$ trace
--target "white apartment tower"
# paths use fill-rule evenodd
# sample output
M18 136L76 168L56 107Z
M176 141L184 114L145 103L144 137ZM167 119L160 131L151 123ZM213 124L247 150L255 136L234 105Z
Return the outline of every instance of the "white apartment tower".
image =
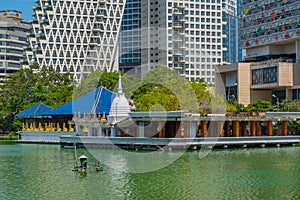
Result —
M100 69L110 71L118 70L118 55L117 42L121 25L126 0L37 0L37 6L33 7L35 19L31 21L32 25L31 35L29 35L30 47L26 50L27 66L37 62L40 67L49 67L61 72L71 72L74 76L75 81L79 81L95 70Z
M2 84L5 79L13 73L17 71L22 68L21 61L23 59L24 49L28 44L27 39L27 34L30 30L30 26L28 23L21 21L23 20L21 11L9 10L0 11L0 84Z
M142 74L158 66L166 66L177 71L177 73L191 80L199 81L201 79L208 82L214 82L214 71L215 65L222 63L223 50L222 39L227 36L222 33L222 4L221 0L143 0L141 5L142 9L141 15L142 19L142 43Z

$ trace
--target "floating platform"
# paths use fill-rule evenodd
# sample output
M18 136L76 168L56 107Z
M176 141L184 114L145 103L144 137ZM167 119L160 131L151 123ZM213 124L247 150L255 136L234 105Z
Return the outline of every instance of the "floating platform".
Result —
M196 150L202 148L247 148L251 147L284 146L288 146L295 145L300 143L300 136L257 136L245 137L215 137L193 138L145 138L123 137L109 137L77 136L60 136L60 145L63 147L69 147L75 144L79 147L98 148L114 148L131 149L135 150L139 149L146 150L169 149L191 149Z

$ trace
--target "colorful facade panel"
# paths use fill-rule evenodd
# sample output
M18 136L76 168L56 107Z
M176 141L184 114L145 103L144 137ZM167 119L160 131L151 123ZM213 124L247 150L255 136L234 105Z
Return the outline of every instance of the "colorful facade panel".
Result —
M257 0L243 0L241 4L241 39L243 48L248 48L261 45L287 40L295 38L300 38L300 5L299 0L271 0L267 1Z

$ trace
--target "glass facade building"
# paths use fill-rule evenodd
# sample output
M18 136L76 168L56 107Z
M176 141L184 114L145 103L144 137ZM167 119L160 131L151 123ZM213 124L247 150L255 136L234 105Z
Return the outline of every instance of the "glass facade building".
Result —
M119 42L120 47L119 50L119 69L124 72L134 75L138 76L140 75L141 55L141 0L126 0L126 3L122 23Z
M223 62L226 63L234 63L238 62L242 60L242 50L240 44L240 37L239 33L240 29L239 18L238 12L239 14L239 1L235 0L223 0L222 4L223 8L223 34L227 36L223 38L223 45L224 49L223 54Z

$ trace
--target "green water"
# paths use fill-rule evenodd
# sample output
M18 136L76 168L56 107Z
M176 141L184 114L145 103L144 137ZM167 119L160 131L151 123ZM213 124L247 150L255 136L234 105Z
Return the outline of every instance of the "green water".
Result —
M300 199L300 147L231 150L213 151L204 158L200 160L198 152L186 152L177 160L168 166L156 171L145 173L132 173L127 170L124 159L114 155L114 150L92 150L104 154L112 155L116 167L112 168L104 164L104 172L96 173L92 169L85 175L71 171L74 163L74 150L61 148L59 146L41 145L15 144L17 145L0 145L0 199L129 199L256 199ZM94 161L91 155L83 149L79 149L78 154L88 154L90 163ZM144 167L148 165L147 160L143 160ZM147 153L137 152L142 155Z

